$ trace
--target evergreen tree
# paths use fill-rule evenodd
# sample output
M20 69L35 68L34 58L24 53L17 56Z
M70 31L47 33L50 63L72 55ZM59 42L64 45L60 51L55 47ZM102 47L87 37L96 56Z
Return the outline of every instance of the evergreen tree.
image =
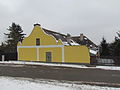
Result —
M117 34L119 36L115 37L114 48L114 56L120 56L120 31L118 32L117 33Z
M118 38L119 40L120 38L120 31L117 32Z
M106 41L104 37L103 36L100 46L100 55L103 56L109 56L110 55L109 50L109 45Z
M117 32L117 36L115 37L115 41L110 44L110 54L113 56L120 56L120 32Z
M7 33L3 33L7 36L8 40L6 42L6 50L4 51L9 52L17 52L17 44L20 40L22 42L23 39L25 34L24 34L22 29L21 26L14 23L13 22L11 26L8 27L10 28L6 29L10 32L6 34Z
M2 42L2 44L0 46L0 51L3 52L4 52L4 50L6 46L7 45Z

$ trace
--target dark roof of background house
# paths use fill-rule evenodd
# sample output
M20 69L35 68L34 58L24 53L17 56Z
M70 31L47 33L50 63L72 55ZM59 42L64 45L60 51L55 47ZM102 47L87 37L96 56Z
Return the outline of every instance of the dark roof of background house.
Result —
M84 44L90 46L90 45L94 45L95 47L99 47L94 43L90 40L90 39L85 36L83 36L83 38ZM80 36L73 36L72 39L78 43L81 44L80 40Z
M46 33L55 37L57 41L58 40L60 39L64 42L67 42L66 36L67 38L67 36L63 34L49 30L42 28L45 32Z
M46 33L55 37L57 41L58 40L60 39L64 42L67 42L67 35L59 33L54 31L48 30L44 28L42 28L45 32ZM85 36L83 37L83 41L85 41L85 45L90 46L90 45L94 45L95 47L99 47L98 46ZM75 42L81 45L80 40L80 36L72 36L71 39Z

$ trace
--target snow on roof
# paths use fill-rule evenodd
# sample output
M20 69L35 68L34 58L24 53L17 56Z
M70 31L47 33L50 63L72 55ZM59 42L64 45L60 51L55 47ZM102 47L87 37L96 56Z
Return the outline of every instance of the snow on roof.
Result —
M63 42L64 45L69 45L68 42Z
M80 45L78 43L72 42L71 45Z
M77 43L73 42L69 43L73 46L74 45L80 45ZM69 46L68 42L63 42L63 44Z
M90 53L96 55L98 51L97 51L90 49Z
M67 36L63 34L49 30L43 28L43 29L46 33L51 35L55 37L57 41L58 40L60 40L58 39L62 40L63 44L65 45L69 45L67 41L67 37L66 39ZM80 45L73 40L74 39L70 39L71 42L69 43L72 45Z

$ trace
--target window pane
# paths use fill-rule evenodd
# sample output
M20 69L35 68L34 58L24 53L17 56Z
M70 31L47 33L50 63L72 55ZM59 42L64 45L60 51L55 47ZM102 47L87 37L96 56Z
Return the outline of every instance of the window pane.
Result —
M40 38L36 38L36 45L40 45Z

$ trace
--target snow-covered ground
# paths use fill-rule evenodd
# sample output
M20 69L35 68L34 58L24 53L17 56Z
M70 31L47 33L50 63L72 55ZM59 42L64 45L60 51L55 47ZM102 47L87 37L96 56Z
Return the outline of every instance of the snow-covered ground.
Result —
M87 85L82 85L84 84L80 85L71 83L67 83L65 82L63 83L59 81L55 81L55 80L53 81L41 79L37 80L39 79L34 80L36 79L25 78L11 77L0 77L0 90L120 90L120 88L108 87L95 86Z
M120 67L116 66L96 66L96 68L98 68L106 70L120 70Z
M18 64L18 66L15 67L20 67L21 67L25 64L32 65L40 65L51 66L55 66L66 67L79 68L86 68L95 69L95 68L107 70L120 70L120 67L116 66L98 66L92 67L88 67L84 65L80 65L70 64L62 64L48 63L35 62L31 62L19 61L1 61L0 63L6 64ZM14 65L12 66L14 67L16 66ZM20 64L21 65L19 65L19 64Z

